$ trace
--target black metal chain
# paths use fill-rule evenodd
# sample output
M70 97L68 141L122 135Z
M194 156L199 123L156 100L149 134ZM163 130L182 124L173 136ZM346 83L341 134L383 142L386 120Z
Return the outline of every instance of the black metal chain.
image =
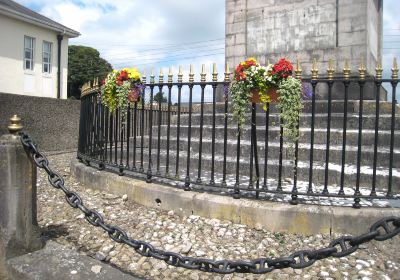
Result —
M123 243L129 245L138 253L143 256L150 257L165 261L169 265L191 269L224 274L228 274L236 272L241 273L250 273L261 274L270 272L275 269L281 269L290 267L296 269L301 269L313 265L315 261L327 258L332 256L338 258L346 256L356 251L361 244L368 242L372 240L383 241L393 237L400 233L400 218L392 216L381 219L371 226L368 232L358 236L343 236L330 242L328 247L315 250L302 250L295 252L288 257L272 258L260 258L247 261L241 260L216 260L183 256L179 254L155 248L149 243L131 238L125 231L118 227L109 224L105 222L103 216L94 210L86 207L81 198L77 193L68 189L64 184L63 178L49 167L49 161L37 148L31 137L25 132L21 132L21 141L24 146L28 148L37 167L44 169L48 175L48 179L51 185L56 189L60 189L65 193L66 199L71 207L77 208L83 212L87 221L92 225L103 229L108 234L111 239L118 243Z

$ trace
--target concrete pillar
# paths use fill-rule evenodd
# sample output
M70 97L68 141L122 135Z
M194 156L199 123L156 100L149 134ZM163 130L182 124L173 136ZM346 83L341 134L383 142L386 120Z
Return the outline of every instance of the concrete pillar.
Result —
M21 143L20 138L16 133L22 128L18 122L19 117L15 116L12 118L14 123L9 126L9 130L15 134L7 134L0 137L0 240L0 279L7 279L7 270L6 263L7 259L40 249L42 245L40 238L40 233L37 221L36 192L36 183L37 171L28 154Z

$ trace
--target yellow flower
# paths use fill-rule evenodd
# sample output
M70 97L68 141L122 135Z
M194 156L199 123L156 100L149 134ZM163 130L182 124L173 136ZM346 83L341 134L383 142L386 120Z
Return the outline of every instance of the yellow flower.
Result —
M243 67L244 66L246 65L246 62L244 61L240 63Z
M254 57L250 57L249 60L250 61L256 62L256 59Z
M136 68L131 68L133 69L129 69L128 76L129 78L138 80L139 78L140 80L140 74Z

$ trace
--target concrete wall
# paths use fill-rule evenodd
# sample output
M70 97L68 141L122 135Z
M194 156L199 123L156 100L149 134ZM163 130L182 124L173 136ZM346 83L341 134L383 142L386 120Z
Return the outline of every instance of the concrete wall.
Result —
M14 94L21 94L33 96L50 97L57 98L57 73L58 69L57 52L58 54L57 32L43 28L8 17L4 15L0 15L0 33L2 38L0 41L0 92L4 92ZM61 82L61 98L67 98L67 81L68 59L68 38L64 36L62 42L61 71L62 69ZM24 36L35 37L34 54L34 66L33 70L24 70L23 62L24 48ZM52 42L52 66L50 75L42 72L42 55L43 41Z
M80 109L80 100L63 100L51 98L35 97L0 93L0 135L6 134L9 123L9 119L12 115L17 114L21 117L24 129L31 134L34 140L39 144L39 148L46 151L56 151L77 150Z
M226 0L226 59L231 66L235 66L242 60L248 57L254 56L263 64L267 63L268 59L273 63L281 57L287 57L293 61L297 57L301 58L304 75L310 75L311 64L314 57L319 61L320 74L326 74L327 63L330 58L336 61L336 70L342 71L345 59L349 59L352 66L352 71L357 71L361 58L364 57L368 72L374 74L377 59L381 54L382 28L382 8L379 0L242 0Z

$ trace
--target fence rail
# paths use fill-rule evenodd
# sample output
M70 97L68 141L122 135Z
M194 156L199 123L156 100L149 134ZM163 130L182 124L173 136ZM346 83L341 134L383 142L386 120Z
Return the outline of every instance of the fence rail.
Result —
M125 117L118 111L112 115L102 103L99 86L86 88L81 98L81 112L78 157L120 174L143 176L149 181L154 178L188 190L214 191L239 197L254 197L262 199L287 200L294 204L300 202L319 201L320 197L330 198L338 204L347 199L353 200L352 207L359 208L361 204L370 205L369 200L380 199L395 199L399 198L400 168L400 126L396 119L399 109L396 98L397 72L393 71L392 79L382 79L381 71L374 77L365 77L365 71L360 70L360 76L350 76L348 71L341 77L318 78L315 68L311 78L302 80L305 88L309 88L313 96L303 102L305 107L300 117L300 139L295 144L295 160L289 156L279 119L279 111L275 105L265 112L256 104L252 104L249 124L239 134L236 120L232 119L230 98L226 91L230 80L206 82L162 82L145 84L141 101L129 107ZM154 102L154 93L167 91L168 105Z

